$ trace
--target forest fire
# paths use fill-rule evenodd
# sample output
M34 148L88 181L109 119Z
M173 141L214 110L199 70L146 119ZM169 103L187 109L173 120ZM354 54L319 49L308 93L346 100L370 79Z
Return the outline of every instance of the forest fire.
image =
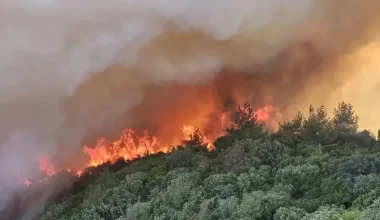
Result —
M32 184L30 180L22 178L19 173L17 176L18 179L17 184L23 184L27 186L31 185Z
M123 130L121 136L116 140L111 140L104 138L99 138L94 147L84 146L82 151L89 159L82 168L74 170L70 168L61 167L57 168L52 162L52 158L45 154L41 154L36 157L36 162L38 163L39 171L43 176L36 180L31 180L18 174L16 184L8 184L8 186L17 185L22 185L29 186L36 182L44 182L54 175L62 171L74 172L79 178L83 173L85 168L94 167L101 165L108 162L113 163L121 159L129 161L149 155L155 154L161 152L166 153L170 152L180 145L195 138L210 151L215 149L213 142L219 137L225 134L225 129L233 127L234 123L232 119L232 112L228 111L219 115L219 122L215 123L219 128L212 128L213 132L207 132L205 127L198 127L184 123L181 128L177 129L181 131L181 136L174 136L170 139L160 138L154 135L150 135L148 131L144 131L142 135L138 135L136 131L132 129L127 129ZM258 122L264 124L270 124L270 116L274 110L272 106L268 105L255 110L255 117ZM202 137L195 137L200 134ZM4 189L3 185L0 189ZM173 133L177 133L175 130Z
M39 167L40 171L46 174L46 176L51 176L55 173L55 169L53 164L51 163L51 159L46 155L40 155L36 157L39 164Z
M359 105L363 116L372 123L378 114L370 98L367 94L378 94L378 84L371 84L371 89L367 89L367 84L359 85L355 79L363 66L367 66L369 56L377 60L376 52L359 54L360 50L373 41L378 49L379 6L379 0L352 0L292 1L286 4L281 1L261 1L259 5L254 1L129 1L86 1L73 1L5 1L1 4L0 41L2 46L1 79L0 90L0 190L15 198L11 204L5 196L0 195L0 210L19 205L21 200L31 204L24 212L16 210L18 218L1 215L0 219L29 219L51 202L46 198L53 198L67 179L67 187L88 177L95 178L94 170L108 168L110 163L119 168L133 160L159 152L169 153L179 145L201 145L211 151L216 147L212 144L229 128L243 124L232 119L233 112L240 103L249 102L256 114L255 120L265 124L269 132L275 131L281 121L293 117L297 110L306 111L308 105L325 105L351 97L363 102ZM374 66L360 74L369 81L378 82L377 61ZM342 93L341 88L352 80L353 86ZM359 87L366 90L360 97L357 92ZM32 193L25 196L24 189Z
M216 133L204 134L204 128L198 128L192 125L184 124L180 129L183 135L179 137L174 137L170 140L163 141L158 137L149 135L148 131L144 131L142 135L138 135L136 131L132 129L124 129L119 139L112 141L105 138L100 138L94 147L86 146L83 147L83 152L89 159L87 163L82 169L74 170L67 168L55 168L49 156L43 154L36 157L39 167L40 172L43 173L44 178L36 182L40 182L45 180L58 172L66 170L66 171L75 172L77 176L81 176L85 168L98 166L105 163L109 162L113 163L120 159L127 161L130 161L148 155L159 153L159 152L168 153L175 149L175 147L191 140L196 135L201 134L202 136L200 142L210 151L215 149L213 142L219 137L225 134L225 129L232 126L233 122L230 116L231 112L222 113L219 119L221 123L216 123L221 127L213 129L220 131ZM272 106L268 105L261 108L256 109L255 116L258 122L265 124L270 120L270 115L273 110ZM17 184L24 184L25 186L29 186L33 183L28 179L22 178L18 174L18 179Z
M194 135L199 132L202 134L204 133L203 128L197 128L191 125L183 124L182 129L183 137L174 137L170 140L165 142L154 136L150 136L146 130L142 136L135 135L135 131L131 129L125 129L119 139L115 141L111 141L103 138L99 139L95 147L91 148L85 145L83 151L90 159L88 166L97 166L107 162L114 162L119 159L122 158L127 161L148 155L160 152L167 153L175 149L175 146L180 145L185 141L189 141L192 137ZM209 151L211 151L215 148L213 144L214 140L224 134L224 130L228 127L223 127L232 124L231 120L226 122L227 118L226 113L221 115L220 119L221 123L219 123L222 127L218 128L219 132L220 133L207 135L209 134L202 135L201 143L206 146ZM255 114L258 122L265 124L270 118L270 114L273 110L273 106L265 106L265 107L257 109Z

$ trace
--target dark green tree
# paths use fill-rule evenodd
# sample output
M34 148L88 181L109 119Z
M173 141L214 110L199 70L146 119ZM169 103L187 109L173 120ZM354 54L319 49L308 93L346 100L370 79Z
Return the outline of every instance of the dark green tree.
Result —
M265 136L264 128L263 124L259 123L257 119L257 115L253 108L250 104L246 103L242 106L239 105L237 110L234 114L234 120L236 127L237 128L228 128L226 131L236 139L240 140L246 138L257 139L262 137Z
M257 116L252 106L247 103L243 103L245 104L242 106L239 105L237 110L234 115L234 121L238 129L241 129L248 126L252 126L257 124Z
M338 134L354 134L357 132L358 126L358 121L359 119L357 115L356 115L352 105L348 103L342 102L340 102L337 108L334 109L334 116L332 121L334 126L334 128Z
M207 151L207 144L205 141L204 135L202 134L198 128L195 131L189 135L189 139L184 141L184 145L189 148L190 148L195 151Z
M291 134L300 134L302 130L303 126L303 122L306 120L301 112L298 112L292 121L287 121L279 125L280 127L279 131Z
M279 130L276 134L272 135L273 137L278 139L281 142L290 147L295 148L296 144L300 143L301 139L301 135L303 132L303 124L305 120L304 115L300 112L298 112L294 118L290 121L285 121L285 122L281 124L280 122L279 126Z
M330 143L333 141L334 137L332 137L332 125L330 120L327 115L327 112L324 106L319 107L315 111L314 106L310 105L309 110L309 117L304 120L303 125L302 136L307 140L311 141L315 143Z

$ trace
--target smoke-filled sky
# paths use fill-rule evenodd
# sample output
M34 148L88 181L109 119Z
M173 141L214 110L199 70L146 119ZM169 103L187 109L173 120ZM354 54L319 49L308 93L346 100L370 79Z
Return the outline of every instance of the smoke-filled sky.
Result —
M99 135L115 136L126 126L142 127L169 135L172 128L182 123L182 118L193 119L205 109L223 111L229 98L235 101L249 101L258 106L272 104L283 116L289 116L311 104L336 105L338 100L351 101L360 116L363 128L376 129L380 125L379 104L375 103L380 91L380 65L377 61L380 51L378 36L380 2L376 0L265 0L81 0L0 0L0 176L4 178L19 173L30 174L33 169L34 155L44 153L52 156L63 163L70 161L73 152L79 152L84 143L93 141ZM178 121L168 122L170 116L177 117Z

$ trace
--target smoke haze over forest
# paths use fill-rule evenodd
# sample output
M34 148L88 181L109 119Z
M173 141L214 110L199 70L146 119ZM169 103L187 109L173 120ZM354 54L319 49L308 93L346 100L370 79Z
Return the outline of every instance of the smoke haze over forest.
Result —
M139 131L147 130L164 140L175 134L182 124L190 123L206 130L213 123L212 119L246 101L258 108L267 105L273 106L276 122L292 116L300 109L307 110L310 104L318 105L324 104L330 112L337 101L344 100L354 105L360 118L360 127L375 130L380 123L378 97L380 93L380 64L377 59L380 55L379 27L380 23L380 2L376 0L288 0L253 1L249 0L159 0L155 1L141 0L104 1L100 0L41 0L37 1L17 0L0 0L0 176L6 181L18 175L33 176L37 169L36 156L42 154L50 155L57 167L80 166L87 160L81 153L84 144L94 145L98 137L117 138L123 128L133 128Z

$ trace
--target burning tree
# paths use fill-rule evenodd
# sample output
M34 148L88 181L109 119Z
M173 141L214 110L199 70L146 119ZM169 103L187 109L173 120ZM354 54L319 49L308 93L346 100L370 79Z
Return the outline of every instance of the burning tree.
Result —
M252 107L252 106L247 103L243 103L245 104L242 106L239 105L237 110L234 115L234 121L238 129L241 129L245 127L255 125L258 123L257 116L257 115Z
M203 144L204 142L204 137L203 135L197 127L194 132L189 135L189 140L185 140L185 143L191 145L195 146L199 146Z
M227 128L227 132L235 138L238 139L249 138L256 139L262 137L265 133L263 128L263 124L259 122L257 117L257 113L250 104L246 103L242 106L239 105L237 110L234 114L234 116L235 128Z
M194 149L198 149L203 150L209 149L210 150L214 148L213 143L207 139L208 138L204 136L198 128L193 128L191 132L189 132L188 137L188 139L184 140L183 143L186 147L190 147Z

